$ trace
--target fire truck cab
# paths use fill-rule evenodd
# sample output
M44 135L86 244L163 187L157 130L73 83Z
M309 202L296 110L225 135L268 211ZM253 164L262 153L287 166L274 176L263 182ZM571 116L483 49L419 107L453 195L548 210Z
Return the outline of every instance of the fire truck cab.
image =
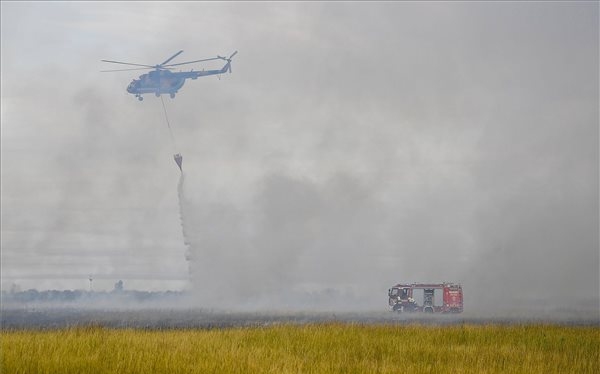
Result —
M397 284L388 290L389 304L391 310L397 312L413 312L436 313L461 313L463 310L463 300L462 285L445 282L438 284L412 283L413 284Z

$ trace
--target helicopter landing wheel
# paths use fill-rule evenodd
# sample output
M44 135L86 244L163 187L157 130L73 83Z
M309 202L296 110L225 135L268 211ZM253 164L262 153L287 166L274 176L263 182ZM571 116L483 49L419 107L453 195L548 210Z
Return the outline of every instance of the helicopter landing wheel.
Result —
M138 100L141 101L143 101L143 97L142 96L138 96Z
M160 97L161 94L158 92L156 92L155 95L156 97Z
M170 98L173 98L171 99L175 98L175 93L170 93Z

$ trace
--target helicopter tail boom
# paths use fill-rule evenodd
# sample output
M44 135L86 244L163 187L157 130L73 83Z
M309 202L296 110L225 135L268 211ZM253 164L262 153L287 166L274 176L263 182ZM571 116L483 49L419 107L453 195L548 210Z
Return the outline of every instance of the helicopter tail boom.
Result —
M228 71L230 74L231 72L231 62L229 61L220 71L220 73L224 73Z
M237 52L236 50L235 52L228 57L229 58L219 56L214 59L221 59L226 61L226 63L221 69L217 70L210 70L194 71L186 73L190 78L195 79L200 76L217 75L223 74L227 72L232 73L231 64L232 58ZM184 74L182 73L175 73L178 74Z

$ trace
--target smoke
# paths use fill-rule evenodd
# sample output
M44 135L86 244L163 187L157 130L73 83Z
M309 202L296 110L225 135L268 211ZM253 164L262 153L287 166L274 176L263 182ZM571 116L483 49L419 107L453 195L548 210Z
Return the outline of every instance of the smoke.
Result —
M598 246L598 3L389 3L252 3L248 4L156 3L151 6L98 4L3 4L2 18L2 274L118 273L118 279L130 273L160 275L188 270L198 306L385 308L387 287L398 282L463 282L466 310L488 310L503 306L520 309L598 306L600 278ZM181 61L240 51L233 61L233 75L188 81L168 107L180 151L186 158L186 177L180 176L176 197L173 183L176 173L160 100L149 95L141 104L122 90L137 72L100 76L92 62L108 59L154 64L180 49L186 50ZM199 24L207 26L201 34L183 32ZM127 42L121 35L139 35Z

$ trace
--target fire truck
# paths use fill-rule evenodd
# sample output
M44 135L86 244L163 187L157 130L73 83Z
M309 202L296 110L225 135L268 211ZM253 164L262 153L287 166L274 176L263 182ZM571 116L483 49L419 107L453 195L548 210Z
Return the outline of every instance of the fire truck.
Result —
M389 302L389 306L392 311L399 312L449 313L461 313L463 310L463 297L462 286L459 284L445 282L437 284L416 283L408 284L397 284L388 290Z

